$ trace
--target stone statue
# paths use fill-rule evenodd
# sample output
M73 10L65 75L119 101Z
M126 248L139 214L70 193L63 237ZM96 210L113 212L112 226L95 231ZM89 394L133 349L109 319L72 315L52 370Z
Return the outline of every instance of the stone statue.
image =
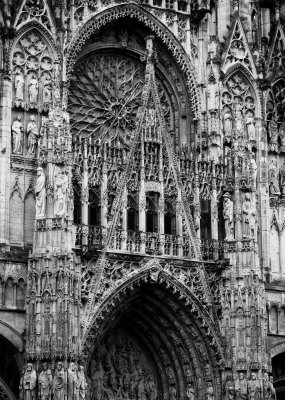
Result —
M38 380L38 391L39 399L42 400L49 400L51 399L52 387L52 376L51 371L48 367L47 363L45 361L43 364L43 369L40 374Z
M195 394L194 389L190 383L188 383L187 386L186 396L188 400L195 400Z
M255 131L254 118L252 114L248 114L246 118L246 122L247 130L248 140L251 142L256 140L255 133Z
M233 400L235 395L235 386L233 381L231 377L232 376L228 376L225 385L225 400Z
M223 217L225 221L225 240L234 240L234 234L233 215L233 202L229 193L225 193L223 197Z
M234 387L235 392L236 400L246 400L247 398L247 382L246 380L243 372L240 372L237 380L235 380Z
M37 125L35 121L35 117L32 115L31 114L30 121L27 126L28 144L28 153L32 155L36 154L35 153L35 146L37 142L39 135L38 129Z
M277 400L276 393L276 391L273 384L273 376L270 376L269 380L270 379L272 393L271 394L271 400Z
M278 151L278 129L276 121L272 120L271 120L268 125L269 135L270 138L269 143L269 150L274 151Z
M252 205L251 198L249 193L246 193L245 196L243 203L242 209L243 219L243 238L252 238L254 237L255 227L255 212Z
M46 78L43 83L43 102L44 104L49 103L51 102L51 98L52 88L51 80L47 78Z
M87 387L87 383L84 372L84 368L83 365L80 365L79 368L78 376L79 386L79 400L85 400L86 396Z
M280 170L280 187L281 193L284 197L285 193L285 160L284 163L281 165Z
M24 78L22 74L21 73L17 73L17 74L15 77L15 94L16 100L18 100L22 101L24 98Z
M285 124L284 122L280 125L279 132L279 136L281 143L281 152L285 152Z
M71 362L68 369L67 374L67 392L69 400L77 399L76 398L76 393L78 384L77 369L76 364L73 362Z
M21 122L21 118L22 119L20 115L18 115L12 125L12 138L13 142L12 151L14 154L22 154L23 138L23 126Z
M52 390L53 392L53 399L56 400L64 400L65 394L65 388L64 371L63 366L61 362L58 362L57 365L54 375L53 382Z
M34 104L37 103L38 95L38 81L35 76L36 75L33 75L29 83L29 102Z
M214 390L211 382L207 382L206 395L205 399L208 400L214 400Z
M249 381L248 382L248 400L260 400L262 399L261 394L261 384L259 380L257 378L255 373L251 373L251 377Z
M271 382L270 381L269 376L267 371L265 371L263 375L262 384L262 399L265 400L273 400L272 396L273 394L274 388Z
M270 164L269 167L269 191L271 195L280 195L279 180L277 168L277 160L272 159Z
M61 169L57 174L55 177L54 184L54 215L58 217L62 217L66 215L67 198L68 182L67 170Z
M40 166L37 170L37 179L35 187L36 201L36 218L38 219L45 218L46 206L46 194L45 179L45 175L43 170Z
M223 120L224 131L225 135L230 136L231 136L232 132L232 115L230 111L231 110L227 110L224 115Z
M249 184L252 191L256 191L257 173L257 165L253 155L252 156L249 163Z
M35 369L34 371L33 366L31 363L27 363L25 371L21 379L20 384L20 397L24 400L36 400L36 381L37 381Z
M235 115L235 126L237 133L243 134L244 132L244 119L240 104L236 104ZM238 136L240 136L239 134Z

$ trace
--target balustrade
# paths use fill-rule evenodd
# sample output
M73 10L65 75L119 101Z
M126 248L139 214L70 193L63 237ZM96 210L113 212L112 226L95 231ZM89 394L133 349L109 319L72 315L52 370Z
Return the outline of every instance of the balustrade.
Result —
M153 232L130 231L125 231L121 229L116 229L113 239L110 245L110 250L142 254L167 256L174 257L185 258L189 259L192 258L193 251L189 237L183 236L157 233ZM75 247L87 246L90 248L102 248L104 244L103 241L106 236L106 228L100 226L84 225L76 225L76 238ZM214 260L224 258L224 254L226 247L223 241L213 240L201 240L201 253L204 260Z

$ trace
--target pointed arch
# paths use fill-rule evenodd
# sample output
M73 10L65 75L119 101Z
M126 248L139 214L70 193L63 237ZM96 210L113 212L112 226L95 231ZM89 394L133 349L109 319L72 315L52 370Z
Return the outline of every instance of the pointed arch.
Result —
M67 61L66 68L68 80L69 79L78 55L83 46L90 37L93 34L108 23L127 17L138 20L140 22L153 32L164 44L171 54L179 67L181 72L185 77L189 95L191 99L192 108L196 118L199 118L200 112L200 96L197 87L197 79L195 69L189 57L179 42L175 37L157 18L135 4L121 4L118 6L111 7L94 16L81 27L79 29L68 47L66 57Z

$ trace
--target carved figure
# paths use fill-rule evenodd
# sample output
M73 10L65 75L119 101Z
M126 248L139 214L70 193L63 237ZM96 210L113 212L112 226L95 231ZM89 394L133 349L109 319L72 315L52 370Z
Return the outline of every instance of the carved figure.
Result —
M68 182L67 171L61 169L57 175L55 176L54 185L54 215L60 217L65 216L66 212L67 200L67 196Z
M270 138L269 143L269 150L273 151L277 151L278 149L278 129L276 121L272 120L271 120L268 125L269 135Z
M246 193L245 196L243 203L242 211L243 215L243 238L250 238L254 237L255 227L255 212L252 205L251 198L249 193Z
M37 103L38 95L38 81L34 75L33 74L32 78L29 83L29 102L34 104Z
M214 400L214 390L211 382L207 382L206 396L206 400Z
M52 387L52 376L51 371L48 367L47 363L45 361L43 364L43 369L40 374L38 380L38 392L40 400L49 400L51 399Z
M232 115L230 111L228 110L227 110L224 115L223 120L224 131L225 135L227 135L231 136L232 132Z
M230 197L229 193L225 193L223 197L223 217L225 221L225 233L226 235L225 240L232 240L234 239L233 230L234 229L233 222L233 202Z
M20 73L18 73L15 77L15 94L16 100L20 100L20 101L24 99L24 78L22 74Z
M257 165L253 155L252 156L249 163L249 184L252 191L256 191L257 173Z
M277 160L272 159L270 164L269 167L269 191L271 195L280 195L279 183L277 167Z
M27 365L24 373L20 382L20 395L23 400L35 400L36 398L36 373L31 363L27 363Z
M272 400L273 398L274 387L273 386L269 379L269 376L267 371L265 371L263 375L262 384L262 392L263 400Z
M236 400L243 400L247 399L247 382L245 378L244 373L240 372L239 375L238 379L236 380L234 385L235 389L235 392Z
M87 387L87 383L84 372L84 369L83 365L80 365L79 368L78 376L79 388L79 400L85 400L86 396Z
M69 400L72 400L77 398L76 394L78 386L78 381L76 364L73 362L71 362L68 369L67 374L67 392Z
M37 125L35 121L35 117L33 115L30 117L30 121L27 126L28 144L28 153L32 155L35 154L35 146L37 142L39 135L38 129Z
M284 163L281 165L280 170L280 186L281 194L284 195L285 195L285 160Z
M58 361L57 366L53 380L53 399L56 400L64 400L65 390L64 372L62 363Z
M250 115L247 115L246 119L247 133L249 142L250 141L255 141L256 139L255 135L255 131L254 118L252 114L248 114Z
M261 400L261 384L259 380L257 378L255 373L251 373L251 378L248 382L248 400Z
M235 391L235 386L233 381L229 375L225 384L225 400L232 400L234 399Z
M190 383L188 383L187 388L186 395L188 400L195 400L195 394L194 389Z
M13 144L12 149L13 153L17 154L21 154L22 153L23 135L23 126L21 122L21 118L22 119L20 115L18 115L12 125L12 136Z
M43 102L44 104L49 103L51 102L51 98L52 88L51 80L47 78L46 78L43 83Z
M37 170L37 179L35 187L36 201L36 219L45 218L46 204L46 194L45 179L45 175L43 170L40 166Z
M277 399L276 395L276 391L273 384L273 376L270 376L269 380L270 379L272 393L271 394L271 400L275 400Z
M243 134L244 132L244 121L243 114L241 110L241 106L240 104L236 104L235 115L235 127L237 132Z

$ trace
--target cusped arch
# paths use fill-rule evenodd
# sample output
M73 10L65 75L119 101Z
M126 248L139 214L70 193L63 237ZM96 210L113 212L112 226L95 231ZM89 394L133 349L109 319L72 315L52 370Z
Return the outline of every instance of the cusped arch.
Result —
M138 5L134 4L122 4L107 9L94 16L83 25L76 34L66 51L66 67L67 79L69 80L79 53L86 42L95 32L109 23L127 17L138 20L140 22L154 34L158 37L170 52L181 71L182 75L186 77L186 84L188 92L192 105L192 109L196 118L199 118L200 112L200 97L197 86L197 81L195 69L189 57L181 45L172 33L158 20L155 17Z

